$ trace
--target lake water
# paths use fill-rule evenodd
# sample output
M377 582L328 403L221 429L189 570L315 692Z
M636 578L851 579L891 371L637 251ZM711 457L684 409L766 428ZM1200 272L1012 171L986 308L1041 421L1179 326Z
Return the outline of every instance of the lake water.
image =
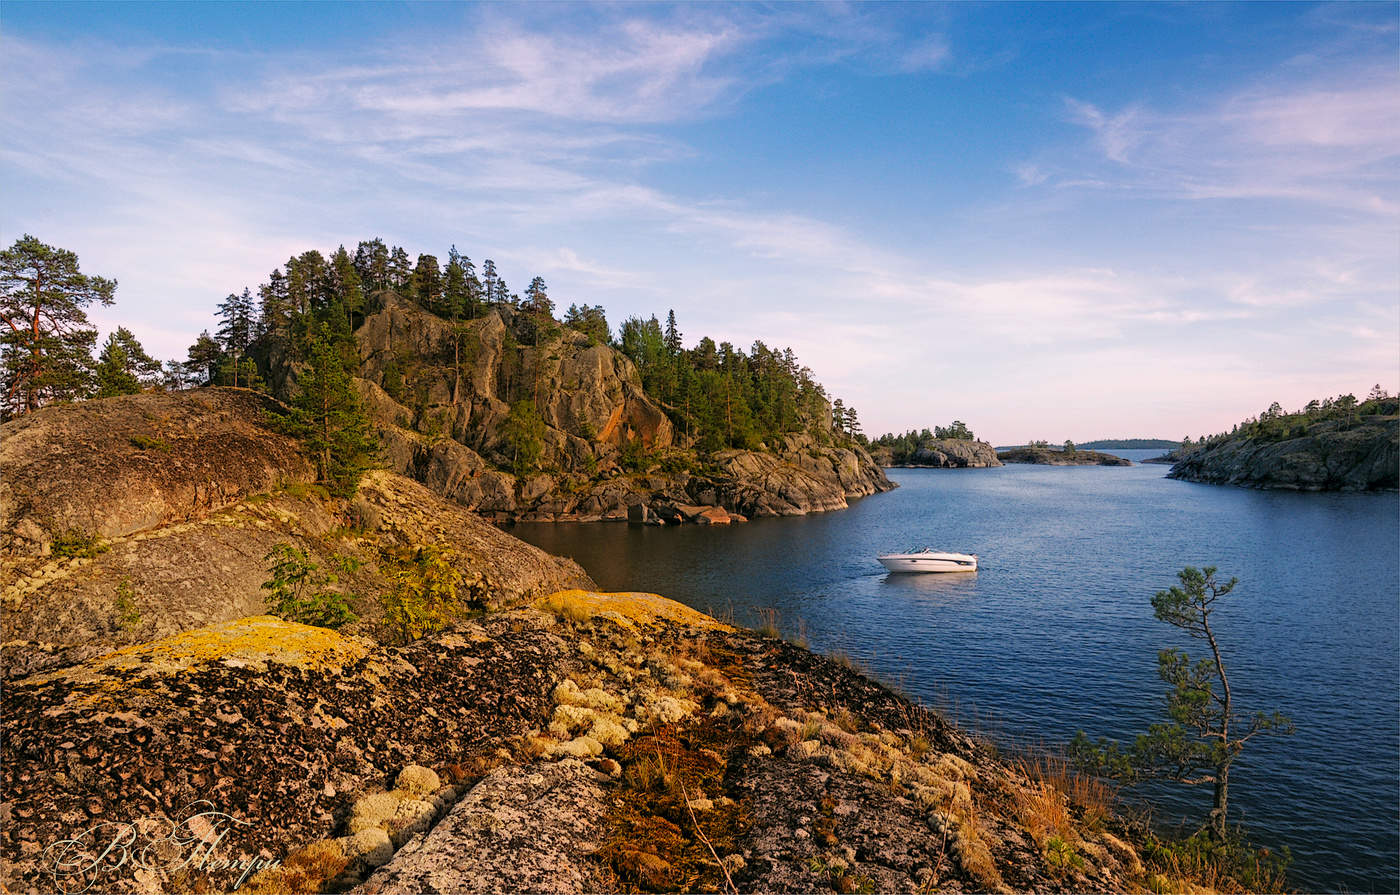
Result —
M1082 728L1092 736L1130 738L1164 716L1165 685L1156 677L1156 651L1176 645L1201 658L1203 644L1154 619L1149 601L1185 565L1213 565L1241 582L1213 616L1237 706L1245 712L1281 710L1297 723L1294 737L1252 739L1231 773L1231 819L1244 822L1256 844L1292 848L1292 884L1307 889L1397 892L1400 880L1400 502L1394 494L1294 494L1168 481L1164 465L1064 468L1018 465L986 470L892 470L898 490L857 501L846 511L722 527L643 528L614 524L518 524L513 533L552 552L575 557L604 589L655 591L743 624L757 624L759 608L774 608L788 633L802 629L815 650L842 649L907 693L950 710L966 725L1007 741L1062 743ZM874 555L923 544L980 555L980 571L964 575L887 575ZM1172 787L1155 812L1159 822L1196 824L1209 802L1207 787ZM1121 451L1135 461L1157 452Z

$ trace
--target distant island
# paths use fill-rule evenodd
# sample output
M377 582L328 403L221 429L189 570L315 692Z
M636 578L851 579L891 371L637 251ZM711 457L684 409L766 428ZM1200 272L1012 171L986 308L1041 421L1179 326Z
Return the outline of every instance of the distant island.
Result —
M1177 447L1179 442L1168 439L1140 438L1130 438L1126 439L1104 439L1079 443L1080 449L1099 450L1151 450L1160 449L1165 450Z
M920 431L911 430L901 435L886 433L868 443L869 452L877 465L888 468L984 468L1004 465L997 457L995 449L987 442L978 440L964 422L956 420L947 427L937 426L931 431L925 428Z
M1400 482L1400 400L1376 385L1362 402L1351 394L1309 402L1304 409L1285 414L1277 401L1262 413L1235 426L1231 431L1178 446L1168 457L1176 458L1168 477L1188 481L1272 489L1311 491L1363 491L1396 490Z
M1063 447L1051 447L1043 442L1035 442L1028 446L998 451L997 455L1000 461L1005 464L1014 463L1065 466L1077 465L1082 466L1094 465L1107 466L1132 466L1131 461L1114 455L1091 450L1080 449L1071 442L1067 442Z

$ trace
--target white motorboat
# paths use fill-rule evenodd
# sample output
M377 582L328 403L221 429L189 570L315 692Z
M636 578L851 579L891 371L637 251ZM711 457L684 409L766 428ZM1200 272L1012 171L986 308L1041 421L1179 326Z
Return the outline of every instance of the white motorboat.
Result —
M977 555L935 551L928 546L920 550L911 550L904 553L886 554L876 557L890 572L909 573L919 573L976 572L978 562Z

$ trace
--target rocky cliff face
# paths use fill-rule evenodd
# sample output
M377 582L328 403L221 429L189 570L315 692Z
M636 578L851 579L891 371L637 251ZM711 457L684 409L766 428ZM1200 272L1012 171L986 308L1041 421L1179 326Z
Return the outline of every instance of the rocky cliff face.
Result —
M589 580L577 565L526 545L418 483L383 470L369 474L352 502L330 501L307 483L314 475L296 443L263 427L270 402L250 392L207 388L191 393L138 395L46 409L0 426L0 509L9 537L0 553L0 662L10 676L68 664L128 644L262 612L268 553L279 542L300 547L324 570L339 556L355 558L361 566L339 582L345 591L370 596L391 586L379 564L386 550L420 544L449 545L464 576L487 583L488 601L504 607ZM364 627L373 627L381 610L368 596L356 605Z
M791 435L769 452L727 451L699 458L681 442L664 411L644 393L634 364L623 354L564 327L536 334L502 307L479 319L455 325L388 295L382 308L355 333L362 360L361 392L379 422L391 467L457 502L499 520L625 520L629 507L647 506L650 519L702 518L677 507L722 508L716 519L800 514L844 508L848 500L894 487L861 447L820 445L809 435ZM525 399L537 408L543 421L541 472L518 477L508 472L515 455L505 427L512 404Z
M1168 477L1190 481L1303 491L1359 491L1396 490L1400 480L1400 421L1393 417L1368 417L1348 429L1341 421L1331 420L1316 424L1302 437L1278 441L1234 438L1191 451L1172 466Z
M1062 466L1085 465L1120 466L1132 466L1131 461L1111 454L1085 450L1077 450L1071 453L1056 449L1027 447L1001 451L997 455L1003 463L1018 463Z
M875 462L883 467L928 468L978 468L997 467L1003 465L992 445L986 442L963 439L934 439L922 443L912 455L900 458L898 463L890 447L876 447L871 450L871 455Z

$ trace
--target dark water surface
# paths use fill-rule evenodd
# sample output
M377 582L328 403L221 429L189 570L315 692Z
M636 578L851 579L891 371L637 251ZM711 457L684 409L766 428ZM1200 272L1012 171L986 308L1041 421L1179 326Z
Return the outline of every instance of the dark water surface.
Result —
M1294 737L1253 739L1231 773L1231 810L1259 845L1292 848L1291 883L1308 890L1397 891L1400 887L1400 505L1396 495L1294 494L1167 481L1164 466L1062 468L1019 465L987 470L892 470L900 489L854 502L847 511L723 527L640 528L616 524L521 524L513 532L549 551L575 557L604 589L655 591L743 624L755 624L759 607L777 608L784 630L803 628L815 650L843 649L877 674L927 702L950 706L963 723L1006 740L1064 742L1082 728L1094 736L1130 737L1163 718L1165 685L1156 677L1156 650L1178 645L1200 659L1202 644L1155 620L1148 600L1186 565L1215 565L1242 581L1213 617L1238 707L1290 714L1298 728ZM980 555L980 570L968 575L887 575L874 556L918 544ZM1196 822L1210 799L1207 789L1174 787L1157 820ZM1157 453L1122 451L1134 460Z

